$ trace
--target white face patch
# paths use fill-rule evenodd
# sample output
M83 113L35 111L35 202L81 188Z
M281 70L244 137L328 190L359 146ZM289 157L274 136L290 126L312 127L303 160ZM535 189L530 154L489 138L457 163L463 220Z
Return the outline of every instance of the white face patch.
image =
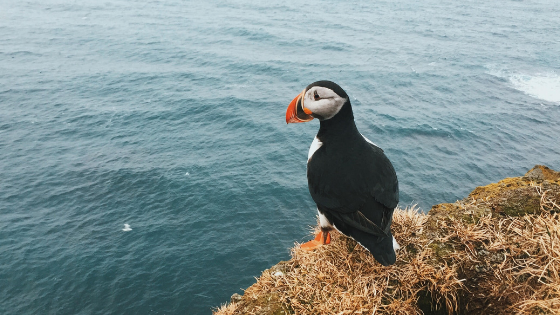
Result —
M309 149L308 156L308 160L306 161L310 162L309 161L315 152L321 147L323 143L316 137L315 137Z
M326 120L331 118L335 116L340 110L344 104L348 100L342 97L337 94L332 90L325 87L318 86L314 86L307 91L304 96L303 100L305 108L309 109L313 113L319 115Z

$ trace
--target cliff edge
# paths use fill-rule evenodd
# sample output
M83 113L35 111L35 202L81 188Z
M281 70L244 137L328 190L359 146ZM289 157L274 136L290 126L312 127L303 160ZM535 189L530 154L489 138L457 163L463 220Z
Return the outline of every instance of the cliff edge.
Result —
M392 232L402 248L398 251L396 264L385 268L376 262L370 254L354 241L338 233L333 233L331 244L310 252L300 250L298 243L292 250L292 258L264 271L258 280L241 295L234 295L231 302L215 310L214 315L251 314L497 314L560 314L560 174L544 166L538 165L521 177L507 178L499 182L476 188L463 200L433 206L428 214L420 213L413 208L395 210Z

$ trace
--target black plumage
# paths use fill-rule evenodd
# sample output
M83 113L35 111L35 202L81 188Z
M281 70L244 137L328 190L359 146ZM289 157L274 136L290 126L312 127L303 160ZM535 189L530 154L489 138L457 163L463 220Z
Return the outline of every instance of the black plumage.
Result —
M318 85L329 88L347 100L337 114L332 118L320 121L320 129L317 135L322 144L308 161L307 172L310 193L319 210L340 232L353 238L370 251L379 263L389 265L395 263L396 257L393 247L393 237L390 230L393 212L399 201L398 181L395 170L383 150L366 140L360 133L356 127L350 101L345 92L337 85L329 81L319 81L306 88Z

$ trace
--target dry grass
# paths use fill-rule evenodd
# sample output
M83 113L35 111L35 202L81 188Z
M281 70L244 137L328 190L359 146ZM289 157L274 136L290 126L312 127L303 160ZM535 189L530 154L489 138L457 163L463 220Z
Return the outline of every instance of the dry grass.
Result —
M237 303L228 303L230 304L225 304L217 308L214 314L227 315L234 315L237 309Z
M410 314L438 313L493 314L560 314L560 224L558 214L560 206L540 190L542 213L517 217L494 218L490 215L474 217L469 220L439 217L431 231L425 223L429 216L417 211L413 208L395 211L392 230L402 249L398 252L396 265L384 267L377 263L371 255L353 240L334 232L331 244L310 252L300 250L298 244L292 249L292 259L264 272L255 284L246 290L241 302L223 306L215 311L215 315L252 314Z

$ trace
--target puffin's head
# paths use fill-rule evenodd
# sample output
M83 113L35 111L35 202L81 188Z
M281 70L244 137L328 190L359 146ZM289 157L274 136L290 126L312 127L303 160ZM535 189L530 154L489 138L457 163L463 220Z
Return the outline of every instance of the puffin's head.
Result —
M330 81L317 81L306 87L299 95L294 98L288 107L286 114L286 123L297 123L310 121L314 118L321 120L327 120L335 116L340 110L344 104L348 101L348 97L345 91L335 83Z

